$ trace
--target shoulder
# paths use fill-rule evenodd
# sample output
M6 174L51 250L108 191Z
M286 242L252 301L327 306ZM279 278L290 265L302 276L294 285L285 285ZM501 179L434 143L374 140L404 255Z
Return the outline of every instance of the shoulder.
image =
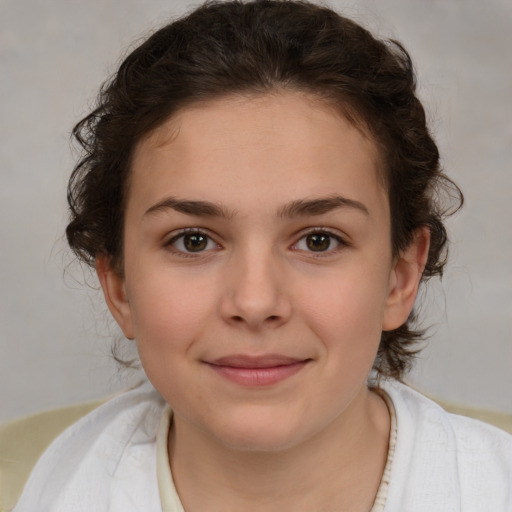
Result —
M0 511L11 510L21 494L24 485L37 461L54 439L78 420L104 403L100 401L79 404L46 411L10 421L0 425Z
M57 437L39 459L26 484L20 499L14 510L22 512L36 510L61 511L104 510L97 505L107 506L112 493L111 484L128 477L127 472L136 471L141 473L136 475L137 484L128 492L136 499L145 499L147 494L154 494L153 483L144 473L152 474L150 470L153 466L153 447L164 405L163 401L152 387L146 384L111 399L87 414ZM122 485L116 484L116 488L121 489Z
M439 436L440 441L455 440L457 449L460 453L468 452L472 455L477 454L483 449L486 453L493 449L499 449L506 446L512 446L512 435L494 426L479 420L465 416L447 412L442 406L406 385L396 382L390 382L385 386L385 390L390 396L397 412L405 426L411 426L427 435ZM512 451L506 455L512 456Z
M405 502L416 511L428 510L449 511L456 510L467 511L494 510L512 511L512 436L497 428L477 420L448 413L436 403L406 386L395 382L389 382L382 387L390 397L396 412L397 426L397 445L392 470L393 497L397 504Z
M482 507L487 506L486 497L503 495L509 505L505 510L512 512L512 435L495 427L481 421L463 416L452 414L447 414L450 426L454 434L458 463L459 483L462 496L468 496L475 503L480 502Z

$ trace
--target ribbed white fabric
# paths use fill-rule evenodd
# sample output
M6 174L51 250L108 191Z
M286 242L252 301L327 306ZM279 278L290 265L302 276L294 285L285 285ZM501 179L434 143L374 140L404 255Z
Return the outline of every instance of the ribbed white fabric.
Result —
M149 384L113 399L86 416L56 439L37 464L14 512L184 512L173 484L168 462L166 444L171 415L163 401ZM512 512L512 436L481 422L449 414L437 405L404 385L394 382L385 382L382 386L396 414L396 444L390 439L395 452L389 459L373 511L389 512Z
M380 394L385 401L388 408L391 420L388 453L386 464L375 500L374 504L370 512L385 512L388 490L391 477L391 472L395 455L397 439L397 426L396 411L390 396L383 390L380 390Z
M180 500L173 481L168 454L168 437L172 416L172 409L167 405L163 413L157 436L157 473L160 496L162 507L162 512L185 512Z

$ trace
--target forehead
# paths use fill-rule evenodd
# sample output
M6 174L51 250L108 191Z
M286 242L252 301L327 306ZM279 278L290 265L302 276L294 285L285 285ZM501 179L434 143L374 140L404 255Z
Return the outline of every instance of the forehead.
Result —
M293 200L309 191L308 195L326 196L335 193L360 193L365 190L374 195L382 195L383 191L379 178L379 153L373 140L347 120L344 115L313 95L287 92L253 96L230 96L212 101L195 104L180 111L139 143L134 153L129 201L136 197L143 197L148 201L155 201L163 194L193 196L202 200L217 196L218 201L241 202L255 194L260 194L259 202Z

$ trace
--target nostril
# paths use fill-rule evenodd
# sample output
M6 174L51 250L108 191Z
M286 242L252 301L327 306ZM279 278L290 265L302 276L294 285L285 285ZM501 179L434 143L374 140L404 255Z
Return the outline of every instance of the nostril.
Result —
M245 321L243 317L244 316L237 315L233 315L231 318L234 322L239 323L244 323ZM280 317L277 315L271 315L266 318L266 322L274 323L278 321Z

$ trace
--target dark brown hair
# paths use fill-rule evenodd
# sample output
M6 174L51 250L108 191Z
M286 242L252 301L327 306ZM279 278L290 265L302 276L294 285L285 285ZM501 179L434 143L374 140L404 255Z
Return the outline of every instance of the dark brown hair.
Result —
M305 2L274 0L247 2L232 1L206 3L185 17L161 28L130 54L110 81L102 87L95 110L75 126L73 133L84 152L73 172L68 185L70 220L66 232L69 244L78 257L92 266L98 254L108 254L114 266L122 273L122 250L124 203L129 185L130 161L137 142L180 109L192 103L232 94L259 94L280 89L308 92L318 96L343 112L349 120L371 135L380 149L384 182L389 194L393 251L396 255L410 244L417 229L426 225L431 231L431 244L423 280L442 273L446 260L447 235L442 220L450 211L444 204L447 198L454 202L453 212L463 203L461 191L440 170L438 149L427 128L424 110L415 93L415 77L409 53L397 41L380 41L359 25L327 8ZM408 369L417 350L414 343L423 333L412 329L412 316L401 328L383 333L375 367L379 374L400 378Z

